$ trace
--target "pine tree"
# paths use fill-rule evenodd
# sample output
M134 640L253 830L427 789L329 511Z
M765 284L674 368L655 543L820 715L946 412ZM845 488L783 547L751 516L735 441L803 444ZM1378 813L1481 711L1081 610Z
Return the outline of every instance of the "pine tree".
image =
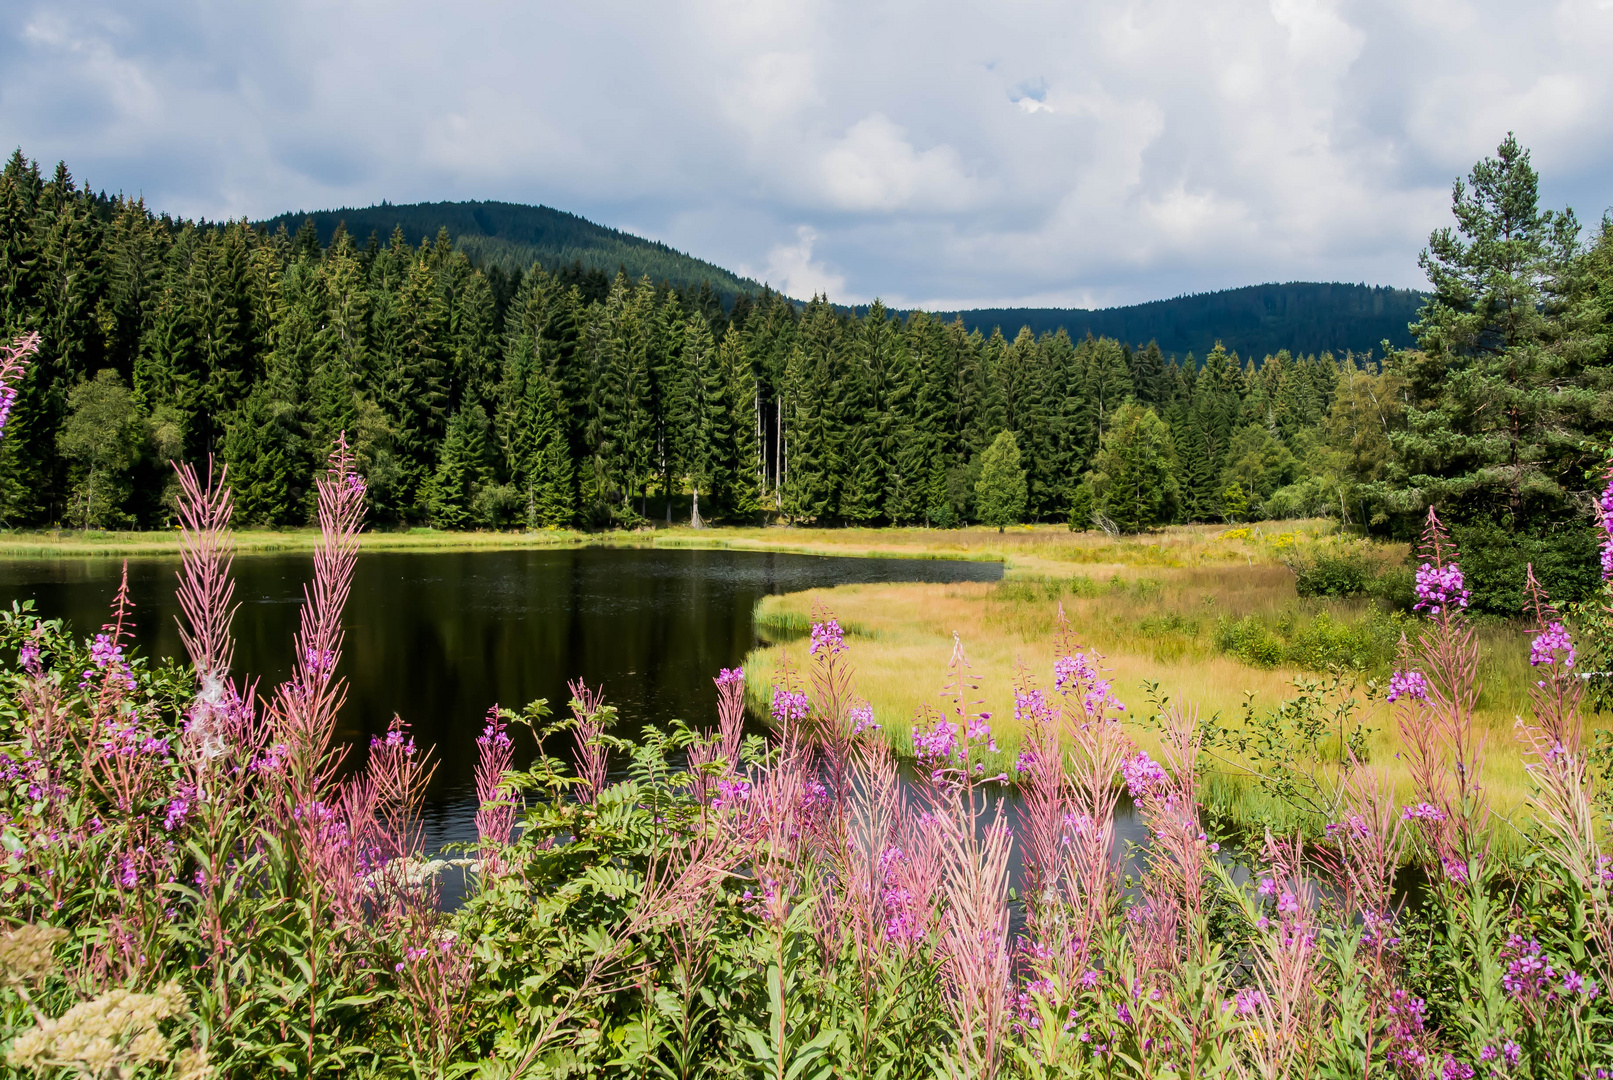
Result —
M488 469L486 435L487 417L480 404L472 401L457 410L449 422L428 498L428 507L432 524L439 528L460 529L483 523L476 518L475 505L479 490L487 478Z

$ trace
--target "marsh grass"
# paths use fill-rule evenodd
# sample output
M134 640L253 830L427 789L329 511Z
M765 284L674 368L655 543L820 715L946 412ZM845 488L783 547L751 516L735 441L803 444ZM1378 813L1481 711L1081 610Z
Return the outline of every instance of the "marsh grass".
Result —
M771 687L786 656L796 668L806 663L804 636L817 606L836 613L856 654L858 692L867 699L892 746L907 751L916 709L937 702L956 632L980 681L1005 764L1018 754L1023 733L1012 715L1015 679L1029 677L1046 687L1053 662L1053 628L1060 606L1083 645L1103 652L1116 690L1135 722L1149 712L1143 687L1151 681L1174 701L1196 703L1203 714L1237 724L1247 702L1265 710L1294 695L1293 680L1309 671L1341 673L1355 685L1372 760L1388 765L1398 788L1410 791L1409 777L1396 759L1401 748L1382 695L1406 617L1368 599L1301 598L1287 561L1316 552L1363 546L1362 557L1392 566L1405 560L1405 547L1364 545L1330 536L1319 526L1306 524L1273 532L1182 527L1151 538L1114 538L1034 530L1016 534L934 534L962 550L1002 554L1009 573L1001 583L851 585L761 599L755 613L763 642L746 660L750 707L765 716ZM1528 634L1520 624L1490 623L1479 626L1481 695L1476 722L1486 739L1485 782L1499 819L1498 840L1530 789L1513 733L1514 718L1528 709ZM1306 824L1246 777L1221 761L1206 782L1206 809L1232 819ZM1134 722L1132 735L1146 751L1158 748L1152 732ZM919 529L887 538L887 545L906 543Z
M0 559L157 556L176 555L183 551L179 530L117 531L32 530L0 532ZM569 547L601 540L573 530L541 530L529 532L455 532L420 528L403 531L363 533L360 550L488 550L534 547ZM235 533L238 554L264 554L312 552L321 540L317 527L302 529L243 529Z

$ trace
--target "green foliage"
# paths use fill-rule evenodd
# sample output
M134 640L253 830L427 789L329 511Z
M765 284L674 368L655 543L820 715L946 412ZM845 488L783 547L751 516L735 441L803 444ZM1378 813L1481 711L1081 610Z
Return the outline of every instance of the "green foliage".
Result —
M1322 672L1357 672L1384 673L1392 662L1403 624L1399 616L1382 614L1376 606L1369 606L1367 613L1352 621L1342 621L1324 611L1307 618L1291 608L1272 624L1254 614L1238 619L1219 616L1211 638L1216 649L1252 666L1269 668L1284 665Z
M1457 546L1467 586L1471 591L1470 610L1503 618L1520 618L1526 609L1523 582L1526 569L1532 566L1537 579L1552 597L1568 604L1593 597L1600 587L1600 565L1595 536L1578 522L1566 521L1525 534L1485 520L1451 527L1451 537Z
M999 434L982 456L980 474L975 486L977 516L982 523L996 526L1001 530L1006 525L1018 523L1024 516L1027 496L1026 475L1021 465L1021 456L1017 440L1012 432L1004 431Z
M1153 410L1129 402L1117 411L1096 455L1089 480L1092 502L1120 531L1133 532L1167 523L1175 517L1179 495L1176 448L1168 428Z
M130 397L129 391L116 371L110 368L99 371L94 378L74 388L68 396L68 414L56 438L64 456L76 465L80 476L74 490L74 515L85 529L125 521L120 511L128 470L135 464L142 449L146 433Z
M1374 577L1375 568L1363 554L1357 551L1324 549L1307 558L1298 558L1291 561L1288 568L1294 573L1296 592L1302 597L1350 598L1363 594Z

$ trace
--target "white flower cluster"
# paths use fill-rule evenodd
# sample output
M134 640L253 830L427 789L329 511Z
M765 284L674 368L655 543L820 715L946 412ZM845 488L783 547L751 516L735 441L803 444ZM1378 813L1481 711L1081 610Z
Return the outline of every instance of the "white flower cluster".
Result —
M174 1061L174 1074L182 1080L206 1080L213 1072L204 1052L188 1049L173 1058L168 1038L159 1029L160 1022L187 1010L187 1000L178 983L171 980L149 995L118 988L75 1006L58 1019L44 1021L15 1038L6 1060L11 1066L35 1069L70 1068L84 1076L101 1078L127 1075L138 1066Z
M64 928L32 924L26 924L0 936L0 971L8 984L36 983L55 971L57 965L54 953L55 946L69 935Z

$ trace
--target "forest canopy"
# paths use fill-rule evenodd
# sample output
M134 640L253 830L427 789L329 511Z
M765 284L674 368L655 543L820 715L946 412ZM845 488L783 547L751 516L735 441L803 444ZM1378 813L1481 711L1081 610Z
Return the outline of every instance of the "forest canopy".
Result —
M1423 258L1432 287L1411 328L1418 346L1381 355L1286 349L1246 356L1221 342L1201 356L1100 335L979 328L917 312L898 317L878 303L856 312L817 296L803 305L763 288L725 298L720 287L558 265L476 262L445 229L419 241L397 226L384 241L306 219L294 227L175 220L131 199L91 194L61 164L49 178L18 151L0 174L0 331L44 335L0 452L0 513L10 526L165 527L174 520L170 460L227 462L243 520L273 526L308 522L313 476L342 431L354 448L381 523L452 528L631 527L649 518L726 520L947 526L1002 517L1115 528L1324 515L1380 533L1408 535L1430 504L1480 548L1472 572L1508 580L1523 559L1545 568L1555 595L1571 600L1595 582L1595 551L1586 538L1611 415L1607 325L1613 298L1613 236L1606 222L1587 239L1571 213L1541 210L1529 155L1510 138L1454 189L1455 228L1436 231ZM1025 490L984 472L988 449L1010 432Z

